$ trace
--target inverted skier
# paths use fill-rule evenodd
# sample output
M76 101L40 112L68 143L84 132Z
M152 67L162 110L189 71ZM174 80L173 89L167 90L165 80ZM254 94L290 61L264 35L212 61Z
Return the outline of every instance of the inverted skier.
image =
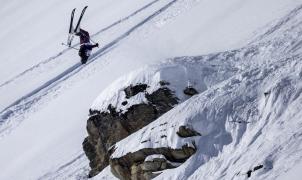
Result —
M81 63L84 64L86 63L88 59L91 54L92 49L96 47L99 47L99 44L97 43L93 45L90 41L90 36L88 32L82 29L80 29L79 32L75 33L76 36L79 36L80 40L80 44L79 55L81 58Z

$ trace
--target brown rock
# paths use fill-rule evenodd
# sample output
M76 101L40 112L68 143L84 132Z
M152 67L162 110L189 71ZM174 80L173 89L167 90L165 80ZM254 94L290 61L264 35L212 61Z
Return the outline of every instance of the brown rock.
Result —
M180 149L174 149L165 147L159 148L149 148L141 149L138 151L131 153L129 153L119 158L110 159L111 170L116 177L120 179L133 180L149 180L159 175L156 171L161 171L167 169L176 168L166 160L168 160L171 162L184 162L191 156L196 152L196 149L185 145ZM167 159L160 158L156 158L151 161L144 161L146 157L155 154L160 154L164 155Z
M134 86L132 85L131 85L124 89L125 95L126 93L126 98L128 99L133 96L137 95L138 93L143 92L147 89L148 85L146 84L138 84Z
M189 87L186 87L184 91L183 90L184 94L191 96L198 94L198 91L191 86L187 86Z
M191 127L191 129L185 126L180 126L178 132L177 130L177 135L183 138L197 136L201 136L201 134L193 129Z
M172 91L165 87L166 88L161 88L151 94L144 94L150 103L144 104L139 104L131 106L124 114L117 112L115 108L110 104L107 109L109 111L101 112L94 110L90 110L90 115L91 115L87 121L87 127L88 137L86 137L83 143L83 149L90 162L91 171L88 176L93 177L109 165L109 158L114 149L112 146L117 142L150 123L166 112L170 110L174 105L178 103L178 99L174 95ZM130 95L134 95L136 93L145 89L148 86L140 84L132 87ZM124 173L130 173L129 167L125 170L120 166L115 168L118 169L116 177L122 177ZM137 159L144 159L144 154L135 154Z

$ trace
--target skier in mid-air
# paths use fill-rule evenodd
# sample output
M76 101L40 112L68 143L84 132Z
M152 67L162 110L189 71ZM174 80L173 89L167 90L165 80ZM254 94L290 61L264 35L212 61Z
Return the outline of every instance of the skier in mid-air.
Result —
M62 43L62 45L67 45L65 46L71 47L72 42L74 35L79 36L80 40L80 44L79 55L81 58L81 63L84 64L86 63L88 59L91 54L92 49L96 47L99 47L99 45L100 44L96 43L94 45L90 43L91 39L90 36L88 32L80 28L80 24L84 14L88 6L85 6L83 9L78 21L74 29L73 22L73 21L76 8L75 10L75 8L72 10L70 24L69 29L69 33L68 37L67 44ZM77 48L73 48L73 47L71 48L75 49Z
M92 49L99 46L99 44L97 43L93 45L90 41L90 36L88 32L82 29L81 29L74 35L79 36L80 40L80 44L79 55L81 58L82 65L86 63L88 59L91 54Z

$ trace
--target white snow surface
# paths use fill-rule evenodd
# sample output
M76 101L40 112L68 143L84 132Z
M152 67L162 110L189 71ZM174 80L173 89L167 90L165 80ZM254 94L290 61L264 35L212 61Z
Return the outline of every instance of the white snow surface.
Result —
M2 2L0 9L0 41L0 63L0 179L86 179L89 168L89 163L83 152L81 143L87 134L85 128L88 110L93 102L92 108L102 109L111 103L121 108L120 103L124 93L120 91L131 83L141 82L148 83L150 93L156 89L160 80L172 81L170 86L180 99L180 104L149 125L119 142L113 156L117 157L144 147L160 147L167 146L176 148L195 140L199 151L178 168L165 171L156 179L246 179L244 173L261 163L266 167L252 173L251 179L299 179L296 173L301 174L298 170L301 165L301 78L301 30L301 0L133 0L129 1L95 0L50 0L46 1L30 0L11 0ZM80 65L76 51L61 46L61 42L66 41L71 9L77 7L77 16L85 5L89 5L81 26L91 33L93 40L98 41L101 47L93 52L91 58L85 66ZM180 125L190 126L201 133L201 137L181 139L175 133ZM181 93L188 83L196 87L201 93L189 99ZM107 166L95 179L115 179ZM130 104L142 103L145 99L139 95ZM165 134L167 139L160 138L160 134ZM147 144L140 142L146 139L150 139ZM249 123L237 123L231 121L244 121ZM73 44L78 47L76 39Z
M145 161L153 161L153 159L158 158L162 159L166 159L164 155L158 154L153 154L155 155L150 155L145 158Z
M207 56L200 60L199 57L191 58L187 58L190 60L185 60L185 58L181 58L171 59L159 64L145 67L120 78L113 83L100 94L91 107L92 110L106 111L110 104L117 109L118 113L121 109L124 113L131 106L135 104L148 103L143 92L139 93L136 95L127 99L124 89L130 85L147 84L146 93L150 94L162 87L168 87L180 101L181 103L190 97L186 95L182 91L188 86L192 86L199 92L203 92L212 86L222 81L235 74L239 70L229 62L225 63L218 60L208 61L212 56ZM161 87L160 82L169 83L168 85L162 86ZM123 101L128 101L127 105L122 105Z

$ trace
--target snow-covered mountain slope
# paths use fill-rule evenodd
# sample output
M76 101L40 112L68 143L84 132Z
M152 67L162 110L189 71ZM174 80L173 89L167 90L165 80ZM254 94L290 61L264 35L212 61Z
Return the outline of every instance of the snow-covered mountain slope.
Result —
M103 92L92 107L97 109L105 110L109 103L116 107L120 107L119 101L124 101L123 91L119 90L120 85L123 89L128 84L147 83L152 90L161 81L168 81L179 98L188 81L193 83L202 93L187 100L168 112L152 123L126 138L115 145L115 150L111 158L116 159L147 149L155 149L167 147L174 149L180 149L185 145L196 147L197 152L182 165L174 169L164 171L155 179L245 179L250 176L250 179L293 179L284 174L295 166L300 167L301 157L301 114L300 109L302 101L301 97L302 83L300 33L300 21L302 14L301 5L292 11L251 44L243 48L207 56L177 58L169 61L170 66L160 64L155 72L151 66L140 73L132 74L116 82L108 90ZM217 61L230 64L229 71L237 74L230 78L222 72L208 68L210 63L214 68ZM177 134L181 126L185 126L195 130L202 135L189 138L182 138ZM96 177L100 178L108 176L107 170ZM206 87L204 79L215 82ZM227 79L222 82L216 81L221 79L220 74ZM180 61L183 68L175 68ZM196 72L193 68L182 69L190 66L200 70ZM121 93L119 95L111 95L107 92ZM183 71L192 73L189 77ZM160 75L166 73L170 76Z
M274 179L292 167L302 157L299 148L301 144L301 125L300 120L302 115L299 110L301 106L301 65L300 56L287 59L279 63L275 63L265 68L256 68L240 74L188 100L167 113L153 123L135 133L118 143L112 158L118 158L130 152L135 152L144 148L150 148L169 147L175 149L179 148L194 141L197 147L197 153L181 166L172 170L166 170L156 178L161 179L210 179L245 179L248 171L256 166L264 165L264 169L252 174L252 179ZM176 133L180 126L188 126L200 133L201 137L185 138L180 138ZM147 143L141 143L147 139L151 140Z
M1 3L0 12L1 16L0 27L1 52L0 81L0 116L0 152L1 168L0 179L78 179L85 178L88 171L88 161L84 155L81 144L86 135L85 128L88 110L91 104L100 92L118 77L137 68L176 56L199 55L239 48L254 39L254 32L263 26L259 34L272 26L268 25L273 20L278 20L301 3L297 0L249 0L245 1L235 0L228 1L218 0L164 0L104 1L91 0L85 1L65 1L51 0L46 2L34 0L12 0ZM76 51L62 47L60 42L65 41L71 8L77 7L78 11L85 5L89 6L83 21L82 27L88 30L92 34L92 38L100 42L101 48L95 51L87 66L80 66ZM285 49L279 54L287 54L286 47L299 50L299 31L287 33L293 40L289 41L278 47ZM277 51L275 47L270 49L271 45L268 41L276 36L287 35L286 31L275 33L269 32L257 42L264 41L263 51ZM234 68L238 68L238 73L244 70L249 66L256 67L253 62L234 62ZM284 23L280 23L276 28L299 27L299 20L295 19L291 24L285 23L290 18L284 18ZM263 58L268 62L276 59L258 55L260 63ZM223 56L228 57L229 53L219 53L218 57ZM112 177L106 168L106 177ZM207 87L207 92L213 88ZM216 57L215 53L210 57Z

